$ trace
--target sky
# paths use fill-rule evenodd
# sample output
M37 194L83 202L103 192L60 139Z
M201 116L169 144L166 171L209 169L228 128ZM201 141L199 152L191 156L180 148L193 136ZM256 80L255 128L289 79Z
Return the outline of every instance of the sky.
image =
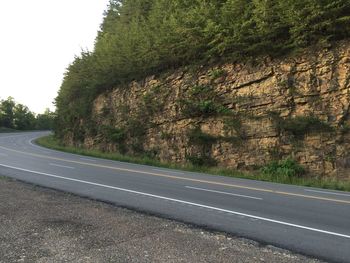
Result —
M12 96L16 102L28 106L30 110L36 113L42 113L47 108L54 110L53 102L61 85L64 73L67 67L74 59L75 55L79 55L82 49L87 50L92 50L96 36L103 18L103 13L108 4L109 0L7 0L0 0L0 100Z

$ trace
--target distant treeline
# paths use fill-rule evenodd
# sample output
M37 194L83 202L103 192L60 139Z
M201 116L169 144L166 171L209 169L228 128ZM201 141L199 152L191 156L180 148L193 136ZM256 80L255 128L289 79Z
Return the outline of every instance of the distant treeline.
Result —
M46 130L53 129L54 120L55 114L48 109L42 114L36 115L27 108L29 107L16 103L11 97L5 100L0 100L0 131L22 130Z
M82 52L67 69L59 94L56 100L59 127L65 127L55 132L62 135L67 131L76 131L80 126L80 120L85 119L86 126L91 112L91 102L100 93L131 80L192 63L208 63L226 60L231 61L239 61L246 58L264 55L277 56L312 45L327 46L334 41L350 37L350 0L344 0L154 0L111 0L92 52L86 51Z

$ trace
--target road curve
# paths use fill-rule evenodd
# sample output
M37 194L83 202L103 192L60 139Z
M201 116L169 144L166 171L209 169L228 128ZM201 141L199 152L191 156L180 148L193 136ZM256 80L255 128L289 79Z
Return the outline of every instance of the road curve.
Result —
M32 143L36 138L48 134L45 132L0 134L0 174L43 186L61 190L96 199L111 202L121 206L143 211L217 230L252 239L332 262L350 262L350 193L344 192L294 186L208 175L99 159L55 151L40 147Z

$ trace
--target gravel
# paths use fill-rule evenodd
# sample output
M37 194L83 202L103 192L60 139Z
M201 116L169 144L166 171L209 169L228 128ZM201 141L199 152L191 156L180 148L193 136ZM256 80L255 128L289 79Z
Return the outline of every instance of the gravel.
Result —
M0 177L0 262L95 262L261 262L320 262L320 261L270 246L264 246L252 241L226 235L222 233L214 233L173 221L128 210L104 203L87 199L61 192L27 184Z

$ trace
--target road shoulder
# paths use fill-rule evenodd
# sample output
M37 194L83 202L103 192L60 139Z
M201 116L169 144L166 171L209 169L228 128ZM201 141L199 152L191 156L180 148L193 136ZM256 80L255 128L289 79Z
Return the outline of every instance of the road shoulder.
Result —
M151 216L65 193L36 186L0 177L0 234L0 262L62 262L66 261L75 262L319 262L319 261L270 246L263 246L255 242L218 233L214 233L169 220Z

